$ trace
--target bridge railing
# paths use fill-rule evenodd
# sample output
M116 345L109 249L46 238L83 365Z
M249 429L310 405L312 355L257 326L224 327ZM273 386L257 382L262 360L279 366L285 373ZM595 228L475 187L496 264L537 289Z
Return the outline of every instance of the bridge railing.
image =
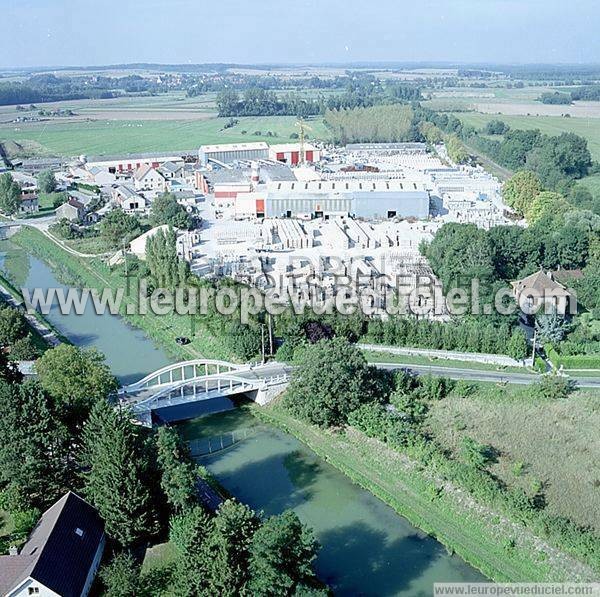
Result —
M168 365L147 375L139 381L127 385L120 389L120 393L129 393L139 391L151 387L159 387L198 378L207 377L211 375L224 373L248 369L248 365L238 365L226 361L203 359L196 359ZM191 371L190 375L187 374Z

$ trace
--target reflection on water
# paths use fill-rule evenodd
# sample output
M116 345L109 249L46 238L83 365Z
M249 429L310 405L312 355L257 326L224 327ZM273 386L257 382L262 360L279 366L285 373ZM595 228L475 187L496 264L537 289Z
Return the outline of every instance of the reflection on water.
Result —
M124 319L107 313L100 315L95 314L91 300L82 316L74 313L62 315L55 304L47 318L57 329L75 345L83 347L95 347L105 355L109 366L122 383L130 383L169 363L170 359L164 351L156 347L145 335L142 331L129 326ZM1 240L0 245L0 268L6 276L16 287L39 288L64 288L48 265L36 258L27 254L22 248L7 240Z
M433 583L437 581L459 582L484 580L482 576L457 557L449 555L441 544L423 534L368 492L364 491L294 438L273 428L261 424L248 412L237 410L204 417L179 426L186 439L192 440L218 436L230 431L254 428L247 438L221 451L202 457L199 461L209 469L231 493L265 515L275 514L292 507L304 522L313 528L322 546L316 565L319 576L333 587L337 595L431 595Z

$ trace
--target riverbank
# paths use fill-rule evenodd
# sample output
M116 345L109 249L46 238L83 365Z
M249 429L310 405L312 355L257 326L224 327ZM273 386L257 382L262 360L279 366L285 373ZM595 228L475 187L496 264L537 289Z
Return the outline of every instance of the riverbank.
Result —
M163 348L176 360L186 360L204 357L226 360L232 360L231 356L210 332L195 321L193 325L189 318L175 314L159 315L150 312L144 316L127 313L127 306L131 305L136 312L137 294L135 278L130 278L130 286L129 293L125 292L119 313L127 322L143 331L151 339ZM107 288L113 291L126 288L127 280L120 272L113 271L99 258L94 259L79 257L70 253L37 230L30 228L22 228L11 240L46 263L60 274L67 276L73 285L102 291ZM183 346L176 343L176 338L183 336L190 338L191 342Z
M491 579L498 582L547 582L597 580L597 575L583 564L549 546L529 532L526 528L482 507L463 492L444 483L440 486L440 480L429 478L416 463L377 440L368 438L352 428L338 432L325 431L297 420L276 403L266 407L252 406L252 413L261 420L277 427L294 436L364 489L368 490L417 527L425 531Z

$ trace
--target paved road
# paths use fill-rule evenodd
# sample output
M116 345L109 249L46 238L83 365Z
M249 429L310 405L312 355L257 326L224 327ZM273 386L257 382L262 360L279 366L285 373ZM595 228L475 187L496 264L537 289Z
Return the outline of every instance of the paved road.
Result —
M505 372L434 366L396 363L378 363L374 362L370 364L380 368L389 370L402 369L413 371L420 375L430 374L448 377L452 379L461 379L475 381L520 384L524 385L535 383L541 376L534 374ZM600 377L569 377L577 383L579 387L600 389Z

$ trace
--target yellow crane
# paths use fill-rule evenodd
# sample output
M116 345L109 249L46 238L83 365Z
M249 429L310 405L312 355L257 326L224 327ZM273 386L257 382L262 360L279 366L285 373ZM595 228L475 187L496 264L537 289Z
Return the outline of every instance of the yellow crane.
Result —
M296 124L300 129L299 137L300 143L300 148L299 163L304 165L305 161L305 131L307 130L312 131L313 129L300 117L296 123Z

